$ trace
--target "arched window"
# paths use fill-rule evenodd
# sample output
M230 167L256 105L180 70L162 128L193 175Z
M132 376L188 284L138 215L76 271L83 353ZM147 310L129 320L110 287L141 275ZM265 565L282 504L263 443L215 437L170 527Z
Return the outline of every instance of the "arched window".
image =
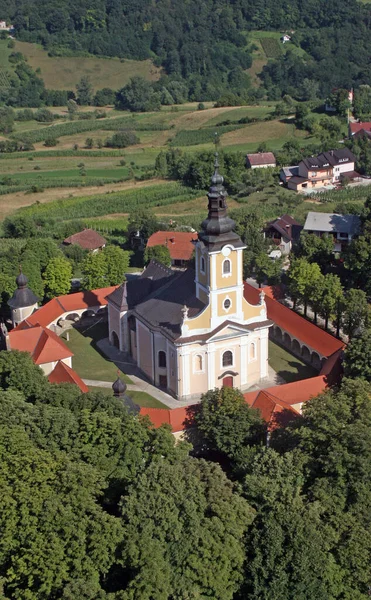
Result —
M250 360L254 360L256 357L256 345L254 342L250 344L249 354Z
M196 355L195 358L195 371L202 371L203 367L203 360L202 355Z
M225 275L229 275L231 272L231 263L229 259L225 259L223 263L223 274Z
M223 367L233 366L233 355L231 351L227 351L223 353L222 363Z
M201 267L200 267L202 272L205 272L205 261L204 257L201 257Z
M158 366L162 368L166 368L167 365L166 354L164 351L159 351L158 356Z

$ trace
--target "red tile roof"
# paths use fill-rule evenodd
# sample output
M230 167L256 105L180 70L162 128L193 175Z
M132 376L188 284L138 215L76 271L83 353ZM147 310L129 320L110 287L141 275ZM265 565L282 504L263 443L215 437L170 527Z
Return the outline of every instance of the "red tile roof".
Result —
M74 370L61 361L59 361L54 369L48 376L49 382L57 384L62 383L69 383L77 385L83 393L90 391L88 387L82 380Z
M269 390L261 390L257 395L251 406L259 410L264 421L269 424L268 429L271 430L286 424L294 417L299 415L300 413L284 401L272 395Z
M188 418L193 408L198 405L190 405L185 407L181 407L174 409L149 408L145 407L140 407L140 414L144 416L148 416L155 428L157 428L164 424L170 424L173 433L183 431L185 428L185 422Z
M198 236L198 233L186 232L158 231L150 236L147 243L147 247L151 247L159 245L168 247L170 254L172 260L190 260L194 249L193 241L197 240Z
M356 123L350 122L349 125L350 131L352 135L362 130L369 131L371 131L371 122L362 122Z
M311 323L296 313L292 310L266 295L267 315L269 319L306 345L320 354L328 357L338 350L344 348L344 343L315 325ZM250 284L244 283L244 294L247 301L252 304L257 304L259 301L259 296L260 290L252 287Z
M73 354L58 337L55 333L38 325L29 329L17 330L13 330L9 332L9 344L11 350L25 351L30 353L35 364L39 365L65 359L73 356Z
M250 164L254 166L260 165L275 164L276 164L276 159L273 153L271 152L261 152L263 153L259 153L247 154L247 158Z
M78 233L72 235L65 239L63 243L66 244L74 244L78 245L84 249L91 250L95 250L103 247L106 243L106 239L93 229L85 229Z
M86 309L98 306L107 306L106 296L113 292L119 286L110 286L110 287L60 296L53 299L36 311L22 323L18 325L16 329L24 329L26 325L33 326L37 324L46 327L59 318L63 314L67 312L72 312L76 310Z

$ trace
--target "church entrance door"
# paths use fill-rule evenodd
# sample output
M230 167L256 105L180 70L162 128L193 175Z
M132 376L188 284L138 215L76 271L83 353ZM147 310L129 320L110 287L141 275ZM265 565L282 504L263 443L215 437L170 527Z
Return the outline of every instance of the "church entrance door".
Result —
M159 386L163 388L167 388L167 376L165 375L160 375L159 378Z
M223 387L233 387L233 378L232 376L228 376L223 378Z

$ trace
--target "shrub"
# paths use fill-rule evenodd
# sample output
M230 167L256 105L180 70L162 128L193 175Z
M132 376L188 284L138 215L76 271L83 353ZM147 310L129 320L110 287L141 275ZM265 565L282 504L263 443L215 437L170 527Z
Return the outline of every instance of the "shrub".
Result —
M124 148L128 146L137 144L140 140L135 134L135 132L128 130L122 130L124 131L119 131L112 136L111 138L107 139L106 144L107 147L120 148Z

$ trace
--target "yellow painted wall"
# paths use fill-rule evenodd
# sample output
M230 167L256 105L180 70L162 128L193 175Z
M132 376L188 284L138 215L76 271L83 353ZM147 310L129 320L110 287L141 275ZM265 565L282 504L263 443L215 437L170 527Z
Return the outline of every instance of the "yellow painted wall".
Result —
M208 328L210 327L211 313L211 308L209 304L200 314L186 322L188 326L190 331L195 330Z
M255 317L259 317L262 309L263 309L263 305L254 305L256 306L249 304L243 297L243 302L242 304L244 316L244 319L247 320Z
M218 312L218 316L224 316L227 320L229 315L235 313L237 309L237 293L234 291L230 291L223 294L218 295L218 306L217 310ZM231 302L231 306L228 312L223 307L224 302L228 297Z
M218 289L235 286L238 282L238 261L237 257L238 253L237 251L232 251L228 257L224 257L221 252L216 255L216 284ZM231 264L231 275L223 277L223 263L226 259L230 260Z

